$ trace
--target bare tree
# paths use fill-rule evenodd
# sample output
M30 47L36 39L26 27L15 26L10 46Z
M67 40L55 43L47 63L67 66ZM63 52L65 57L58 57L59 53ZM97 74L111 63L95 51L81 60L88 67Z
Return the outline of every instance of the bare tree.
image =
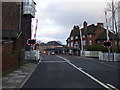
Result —
M120 8L119 6L118 8L118 3L119 2L115 2L115 3L112 2L110 3L111 2L107 3L107 8L104 9L110 14L109 20L110 18L110 23L112 19L112 22L110 26L110 27L114 27L113 28L112 32L113 30L113 34L115 34L117 37L117 48L120 49L119 43L120 41L119 35L120 29L118 27L119 22L118 24L119 20L118 22L118 9L119 7ZM114 30L115 30L114 32L113 29ZM113 23L114 23L114 24L113 25Z
M112 12L114 12L113 19L114 17L114 23L115 27L114 25L115 29L115 33L118 34L118 29L117 25L118 27L118 22L116 18L118 17L118 2L115 2L114 7L113 5L114 9L113 11L112 8L112 3L108 2L107 4L107 8L105 8L105 12L106 10L110 15L109 19L108 19L110 23L112 19ZM112 27L112 24L109 26Z

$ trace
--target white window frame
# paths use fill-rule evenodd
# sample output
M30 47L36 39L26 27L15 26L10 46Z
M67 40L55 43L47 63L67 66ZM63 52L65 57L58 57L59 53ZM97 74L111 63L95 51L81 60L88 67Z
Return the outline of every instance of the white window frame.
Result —
M83 35L83 38L85 38L85 35Z
M86 43L86 40L83 40L83 44L85 47Z
M72 41L71 43L71 47L73 47L74 46Z
M92 40L89 40L89 45L92 45Z
M76 36L75 39L78 39L78 36Z
M71 40L73 40L73 36L71 36Z

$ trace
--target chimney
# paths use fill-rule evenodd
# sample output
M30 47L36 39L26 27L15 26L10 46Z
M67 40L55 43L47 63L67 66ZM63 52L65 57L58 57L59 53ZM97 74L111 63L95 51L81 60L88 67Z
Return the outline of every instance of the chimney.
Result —
M74 25L73 30L79 30L79 26Z
M83 24L84 31L87 31L87 22L85 20Z
M76 26L74 24L73 30L77 29L76 28Z
M103 23L97 23L97 27L99 28L103 27Z

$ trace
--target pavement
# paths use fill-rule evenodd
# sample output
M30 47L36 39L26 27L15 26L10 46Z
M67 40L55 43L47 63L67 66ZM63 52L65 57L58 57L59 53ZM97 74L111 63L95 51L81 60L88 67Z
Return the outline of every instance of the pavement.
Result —
M9 73L8 73L2 77L2 90L11 89L18 88L22 88L22 87L29 78L34 71L38 64L37 63L39 62L32 61L28 61L28 62L22 65L18 68L17 68L11 72Z

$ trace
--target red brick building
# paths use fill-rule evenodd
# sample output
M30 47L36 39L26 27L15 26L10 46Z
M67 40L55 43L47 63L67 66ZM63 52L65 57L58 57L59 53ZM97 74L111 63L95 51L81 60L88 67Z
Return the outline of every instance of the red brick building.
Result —
M81 29L82 41L83 48L85 51L87 47L91 45L101 45L101 46L103 45L103 41L106 41L107 39L106 30L103 25L103 23L97 23L97 25L91 24L93 25L88 25L86 21L83 23L83 28ZM81 41L80 30L79 26L74 26L72 30L71 31L70 35L67 39L66 42L67 40L67 47L69 48L73 48L73 49L77 48L81 49ZM112 40L112 35L114 35L110 32L109 31L109 35L111 42ZM116 41L112 43L116 48Z
M2 70L5 71L14 66L18 65L20 63L21 59L24 59L24 55L23 50L30 50L30 47L26 45L27 39L31 38L31 19L35 17L35 11L36 13L35 6L35 2L32 0L26 0L26 2L2 2Z

